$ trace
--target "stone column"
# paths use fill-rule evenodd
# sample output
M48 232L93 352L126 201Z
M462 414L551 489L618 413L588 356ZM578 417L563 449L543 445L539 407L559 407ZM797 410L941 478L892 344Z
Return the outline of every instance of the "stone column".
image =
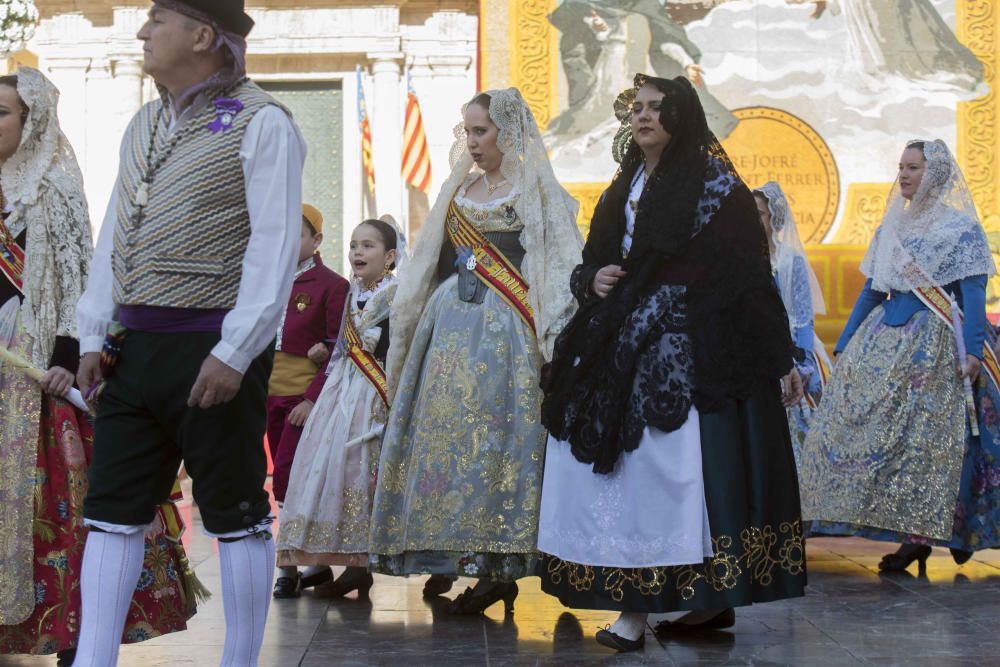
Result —
M87 101L87 158L83 168L91 216L91 221L95 234L100 230L117 173L118 158L121 139L119 101L113 76L111 60L105 58L94 58L88 74L86 97Z
M86 161L87 151L87 108L86 86L87 72L90 66L90 57L71 58L67 57L50 57L45 60L44 67L50 79L60 92L60 98L58 110L60 125L74 149L81 165Z
M368 55L373 62L372 67L374 86L372 99L369 103L369 114L372 122L373 152L376 180L376 200L379 215L390 214L399 221L403 220L403 197L401 171L402 141L402 107L404 96L400 64L402 53L377 53Z
M100 230L107 205L117 177L121 141L129 122L141 106L142 80L141 56L130 54L114 54L99 62L95 59L88 78L87 95L88 103L87 144L89 148L84 168L92 225L96 233Z
M116 101L120 114L129 119L142 107L143 65L141 56L127 55L116 55L112 57L113 74L118 94Z

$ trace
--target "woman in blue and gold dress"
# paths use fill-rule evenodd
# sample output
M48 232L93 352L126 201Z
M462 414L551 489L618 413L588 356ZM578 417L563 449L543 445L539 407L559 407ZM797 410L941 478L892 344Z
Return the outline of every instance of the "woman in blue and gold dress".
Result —
M570 272L579 261L582 242L576 223L577 204L556 181L532 113L516 88L480 94L466 106L457 162L419 234L412 262L402 273L393 306L387 373L393 397L382 448L371 528L370 565L373 571L396 575L435 574L424 594L444 592L454 576L477 577L481 581L450 604L450 613L477 613L503 598L509 612L517 592L516 579L533 574L536 559L538 512L546 435L539 419L540 402L539 375L543 360L550 358L553 340L576 308L569 286ZM470 173L474 162L482 170Z
M867 281L835 350L840 355L803 447L800 470L804 518L815 520L812 529L815 534L852 535L903 544L897 552L885 556L879 566L882 571L904 569L916 559L922 568L934 545L950 547L956 563L966 562L975 550L1000 545L1000 430L997 423L996 363L985 313L986 284L995 271L990 248L959 167L942 141L912 141L904 150L884 218L860 267Z
M822 292L814 272L810 265L798 233L796 222L784 192L778 182L770 181L753 191L761 221L768 241L772 271L788 315L794 346L795 367L802 379L804 387L804 399L788 409L790 431L797 462L800 455L799 451L808 431L811 418L821 399L824 386L832 365L822 343L815 333L814 321L817 314L825 314L826 310Z

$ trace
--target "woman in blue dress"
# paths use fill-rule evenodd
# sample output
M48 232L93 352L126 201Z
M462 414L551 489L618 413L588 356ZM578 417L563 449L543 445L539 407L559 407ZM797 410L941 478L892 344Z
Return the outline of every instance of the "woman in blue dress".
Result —
M904 569L916 560L922 568L934 545L949 547L956 563L964 563L976 550L1000 545L1000 435L996 415L996 368L985 310L986 285L995 268L989 246L959 167L942 141L909 142L901 157L898 179L890 194L887 211L860 268L868 279L835 350L840 356L803 447L800 471L804 519L814 519L813 533L857 536L903 544L897 552L885 556L878 567L884 571Z
M805 438L813 412L819 403L829 370L832 365L821 342L814 332L814 316L826 312L825 302L816 276L809 263L797 230L797 225L784 192L778 182L770 181L753 191L761 221L768 240L772 271L788 315L794 346L795 366L802 378L805 395L802 401L788 410L789 424L796 460L799 461L801 445Z

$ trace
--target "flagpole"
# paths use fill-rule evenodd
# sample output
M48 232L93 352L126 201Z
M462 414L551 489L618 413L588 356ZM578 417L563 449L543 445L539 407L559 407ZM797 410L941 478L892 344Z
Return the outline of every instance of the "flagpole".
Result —
M403 221L402 227L407 237L410 238L409 186L402 172L402 164L406 149L404 137L400 159L401 166L400 177L402 184L400 195L401 199L401 210ZM409 92L411 90L410 71L409 65L404 63L403 79L405 83L403 88L402 105L400 116L402 119L402 130L405 134L405 126L407 122L407 117L406 108L408 104Z

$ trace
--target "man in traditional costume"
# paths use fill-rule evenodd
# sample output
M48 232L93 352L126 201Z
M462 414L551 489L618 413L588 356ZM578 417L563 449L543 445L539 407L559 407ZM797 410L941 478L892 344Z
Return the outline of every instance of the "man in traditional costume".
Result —
M274 353L269 349L290 292L301 228L301 175L306 147L287 110L245 77L246 37L253 25L242 0L156 0L138 37L144 43L145 69L157 82L161 98L142 107L127 130L121 147L119 176L100 235L87 288L77 308L82 357L78 379L81 390L92 394L103 374L107 382L98 402L93 460L83 514L91 530L85 550L82 581L83 615L77 666L115 665L122 625L142 561L142 536L157 504L166 498L182 460L194 481L193 491L207 534L218 539L227 630L222 665L257 665L269 603L274 557L264 452L260 445L265 431L267 384Z
M83 504L87 488L87 468L92 456L93 429L87 411L72 387L80 357L74 310L83 290L94 248L82 176L72 147L59 125L57 114L59 91L39 70L22 66L15 75L0 77L0 296L0 471L0 564L0 663L4 654L57 654L57 666L73 664L81 605L79 582L87 530L84 525ZM139 642L186 629L186 622L195 612L199 590L180 540L184 525L176 505L167 501L158 508L158 518L146 535L140 583L134 589L121 639L125 643Z

